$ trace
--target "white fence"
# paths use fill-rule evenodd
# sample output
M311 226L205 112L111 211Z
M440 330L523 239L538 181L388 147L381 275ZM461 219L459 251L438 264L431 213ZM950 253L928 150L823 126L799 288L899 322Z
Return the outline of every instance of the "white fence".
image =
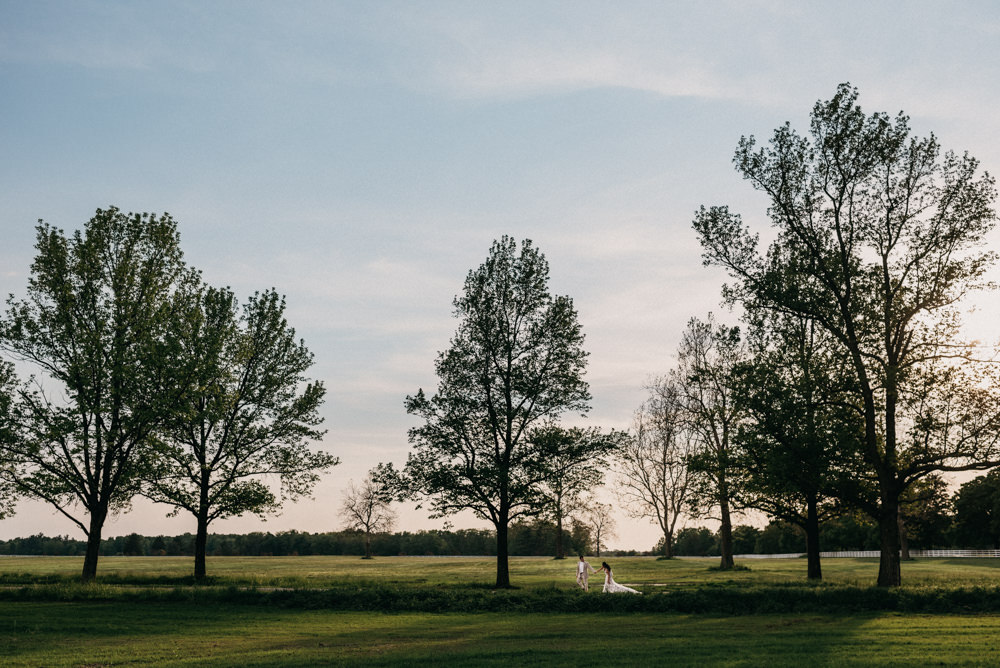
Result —
M951 549L949 550L910 550L910 556L914 558L927 557L981 558L1000 558L1000 550L992 549L981 550L961 549ZM851 557L856 558L878 558L881 553L877 550L869 550L865 551L849 551L821 552L820 557L825 558ZM750 554L734 555L734 558L747 559L801 558L805 556L805 552L799 553L769 554Z

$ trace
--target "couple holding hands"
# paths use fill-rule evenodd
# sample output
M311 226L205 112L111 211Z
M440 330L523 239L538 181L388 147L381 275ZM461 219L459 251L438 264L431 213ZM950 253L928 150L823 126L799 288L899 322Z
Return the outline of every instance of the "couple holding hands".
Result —
M638 594L642 593L628 587L620 584L614 581L611 568L606 562L602 562L600 569L596 570L585 560L581 553L577 566L577 584L585 591L589 591L589 574L601 571L605 572L604 579L603 593L627 593Z

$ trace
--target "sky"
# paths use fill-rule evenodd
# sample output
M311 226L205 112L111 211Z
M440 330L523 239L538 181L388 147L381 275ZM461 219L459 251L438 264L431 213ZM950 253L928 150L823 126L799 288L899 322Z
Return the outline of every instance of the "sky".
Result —
M312 375L327 385L323 449L342 458L313 494L263 523L252 516L213 523L213 532L337 530L342 526L337 509L348 480L359 480L378 462L406 463L408 429L417 423L403 408L405 395L436 388L433 362L457 328L451 305L468 272L484 262L492 240L504 235L533 240L550 262L552 293L573 297L585 335L593 407L583 425L627 428L651 378L669 370L682 330L690 317L736 319L720 303L721 271L704 267L690 221L699 205L727 204L763 232L767 202L733 171L732 156L741 135L765 137L787 121L804 133L813 103L830 98L842 81L857 86L864 111L906 112L917 135L936 134L944 148L973 154L991 174L1000 170L1000 4L993 2L888 1L546 2L244 2L0 0L0 295L24 295L39 218L68 231L81 229L97 208L170 213L177 220L186 259L212 284L230 286L242 297L272 286L287 297L289 321L316 356ZM167 508L138 501L131 512L108 522L105 536L194 532L193 517L166 518ZM23 501L16 516L0 521L0 539L37 533L83 535L48 506ZM658 537L651 523L627 516L610 488L603 497L618 506L616 548L650 549ZM968 318L972 334L993 340L1000 318L996 295L985 295ZM445 521L401 505L399 530L441 528ZM488 526L465 515L448 520L455 526Z

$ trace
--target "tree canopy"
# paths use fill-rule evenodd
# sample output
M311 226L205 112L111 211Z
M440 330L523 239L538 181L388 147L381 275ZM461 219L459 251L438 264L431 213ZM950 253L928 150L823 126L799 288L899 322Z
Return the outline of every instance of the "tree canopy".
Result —
M877 480L882 551L878 583L886 587L900 584L898 515L899 499L909 484L933 471L984 468L996 464L996 397L983 383L954 384L956 362L973 358L972 349L957 339L957 306L968 293L981 285L984 273L995 261L995 252L983 248L984 236L995 227L995 182L969 154L943 153L935 136L911 137L908 118L901 113L892 119L885 113L864 114L857 104L858 90L843 83L830 100L815 103L808 136L799 135L788 123L776 130L767 146L759 146L754 136L741 138L734 159L738 172L769 199L768 215L777 235L763 256L758 249L758 239L727 206L702 207L693 222L703 247L705 263L725 267L735 281L727 286L724 295L750 309L770 309L811 318L836 341L849 361L857 388L854 408L864 421L863 455ZM942 379L959 393L939 397L958 420L936 421L918 419L921 390L942 387ZM903 404L910 405L912 420L900 415Z
M70 235L39 221L35 255L25 299L9 298L7 314L0 325L0 346L10 354L35 366L42 375L36 383L24 383L18 392L19 438L3 445L8 474L22 493L48 502L86 533L89 545L83 568L84 580L95 577L102 529L108 515L127 509L146 478L155 456L155 432L177 411L184 382L175 361L178 351L173 331L180 297L197 278L183 263L175 221L168 215L126 213L111 208L97 211L82 230Z
M313 363L313 356L285 320L285 301L274 289L252 295L240 310L231 291L206 287L191 296L185 318L179 319L177 335L183 346L174 364L186 369L188 381L180 411L158 432L163 441L158 466L144 491L150 499L190 512L197 519L195 578L205 577L205 542L210 522L251 512L262 516L279 510L282 500L292 500L310 492L322 471L338 463L336 457L309 449L309 442L322 437L320 409L325 392L322 382L306 380L305 374ZM267 483L270 477L280 485L278 492Z
M544 441L531 440L532 429L555 420L565 412L587 413L591 393L583 377L587 355L583 348L584 336L571 298L551 295L548 290L549 266L543 254L527 239L520 244L506 236L494 242L486 261L467 276L463 292L453 303L460 323L448 349L439 354L435 366L439 381L437 391L429 398L422 389L406 399L406 410L423 422L409 431L411 450L404 472L408 487L417 498L427 499L435 515L442 516L468 509L493 524L497 532L497 587L510 587L507 557L507 530L512 520L539 514L547 502L541 486L554 475L553 458Z

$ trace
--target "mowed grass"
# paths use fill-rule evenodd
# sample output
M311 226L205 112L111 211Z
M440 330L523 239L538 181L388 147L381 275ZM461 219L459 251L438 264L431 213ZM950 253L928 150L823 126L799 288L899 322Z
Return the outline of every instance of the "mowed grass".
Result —
M297 556L293 557L209 557L207 566L211 585L295 587L356 587L376 583L381 586L463 588L492 586L495 581L495 558L483 557L381 557L371 560L342 556ZM713 570L718 558L684 558L660 561L650 557L608 557L617 581L637 587L678 588L711 585L742 586L806 583L806 563L804 559L767 559L747 560L737 563L749 569L724 572ZM934 558L902 563L903 586L995 586L1000 580L1000 559ZM98 580L105 583L178 584L189 582L194 566L190 557L102 557L99 562ZM82 566L82 557L0 557L0 585L78 580ZM543 557L515 557L510 559L511 581L516 588L575 588L575 559L557 560ZM874 585L878 570L878 559L835 558L822 561L824 584L862 586ZM592 556L588 559L597 567L601 560Z
M45 557L36 558L0 557L0 581L9 589L0 605L0 666L243 666L382 665L723 666L1000 665L1000 614L925 614L868 611L839 614L826 608L780 614L686 614L682 612L378 612L244 603L242 588L282 588L366 592L384 587L413 592L445 590L447 596L487 595L495 576L494 558L396 557L362 560L355 557L210 557L211 587L187 587L192 565L190 558L156 557L102 557L95 587L95 598L60 598L78 591L81 558ZM647 600L665 592L672 600L700 590L714 596L763 588L765 596L780 596L788 586L800 591L851 591L872 586L877 574L877 559L830 559L823 562L825 580L820 590L805 581L805 560L746 560L749 570L717 572L715 559L613 558L617 580L647 591ZM1000 559L926 559L903 564L904 588L997 588ZM511 560L512 581L523 591L568 590L550 599L603 600L597 580L591 594L573 593L575 559L515 558ZM18 598L20 584L31 585L36 597ZM192 593L189 597L162 595L178 590Z
M634 666L638 665L719 666L996 665L1000 660L1000 616L880 615L844 616L827 615L770 615L735 617L675 615L493 614L377 614L230 606L220 610L186 603L152 607L135 604L25 603L0 609L0 664L11 666L86 666L153 665L169 666L448 665Z

